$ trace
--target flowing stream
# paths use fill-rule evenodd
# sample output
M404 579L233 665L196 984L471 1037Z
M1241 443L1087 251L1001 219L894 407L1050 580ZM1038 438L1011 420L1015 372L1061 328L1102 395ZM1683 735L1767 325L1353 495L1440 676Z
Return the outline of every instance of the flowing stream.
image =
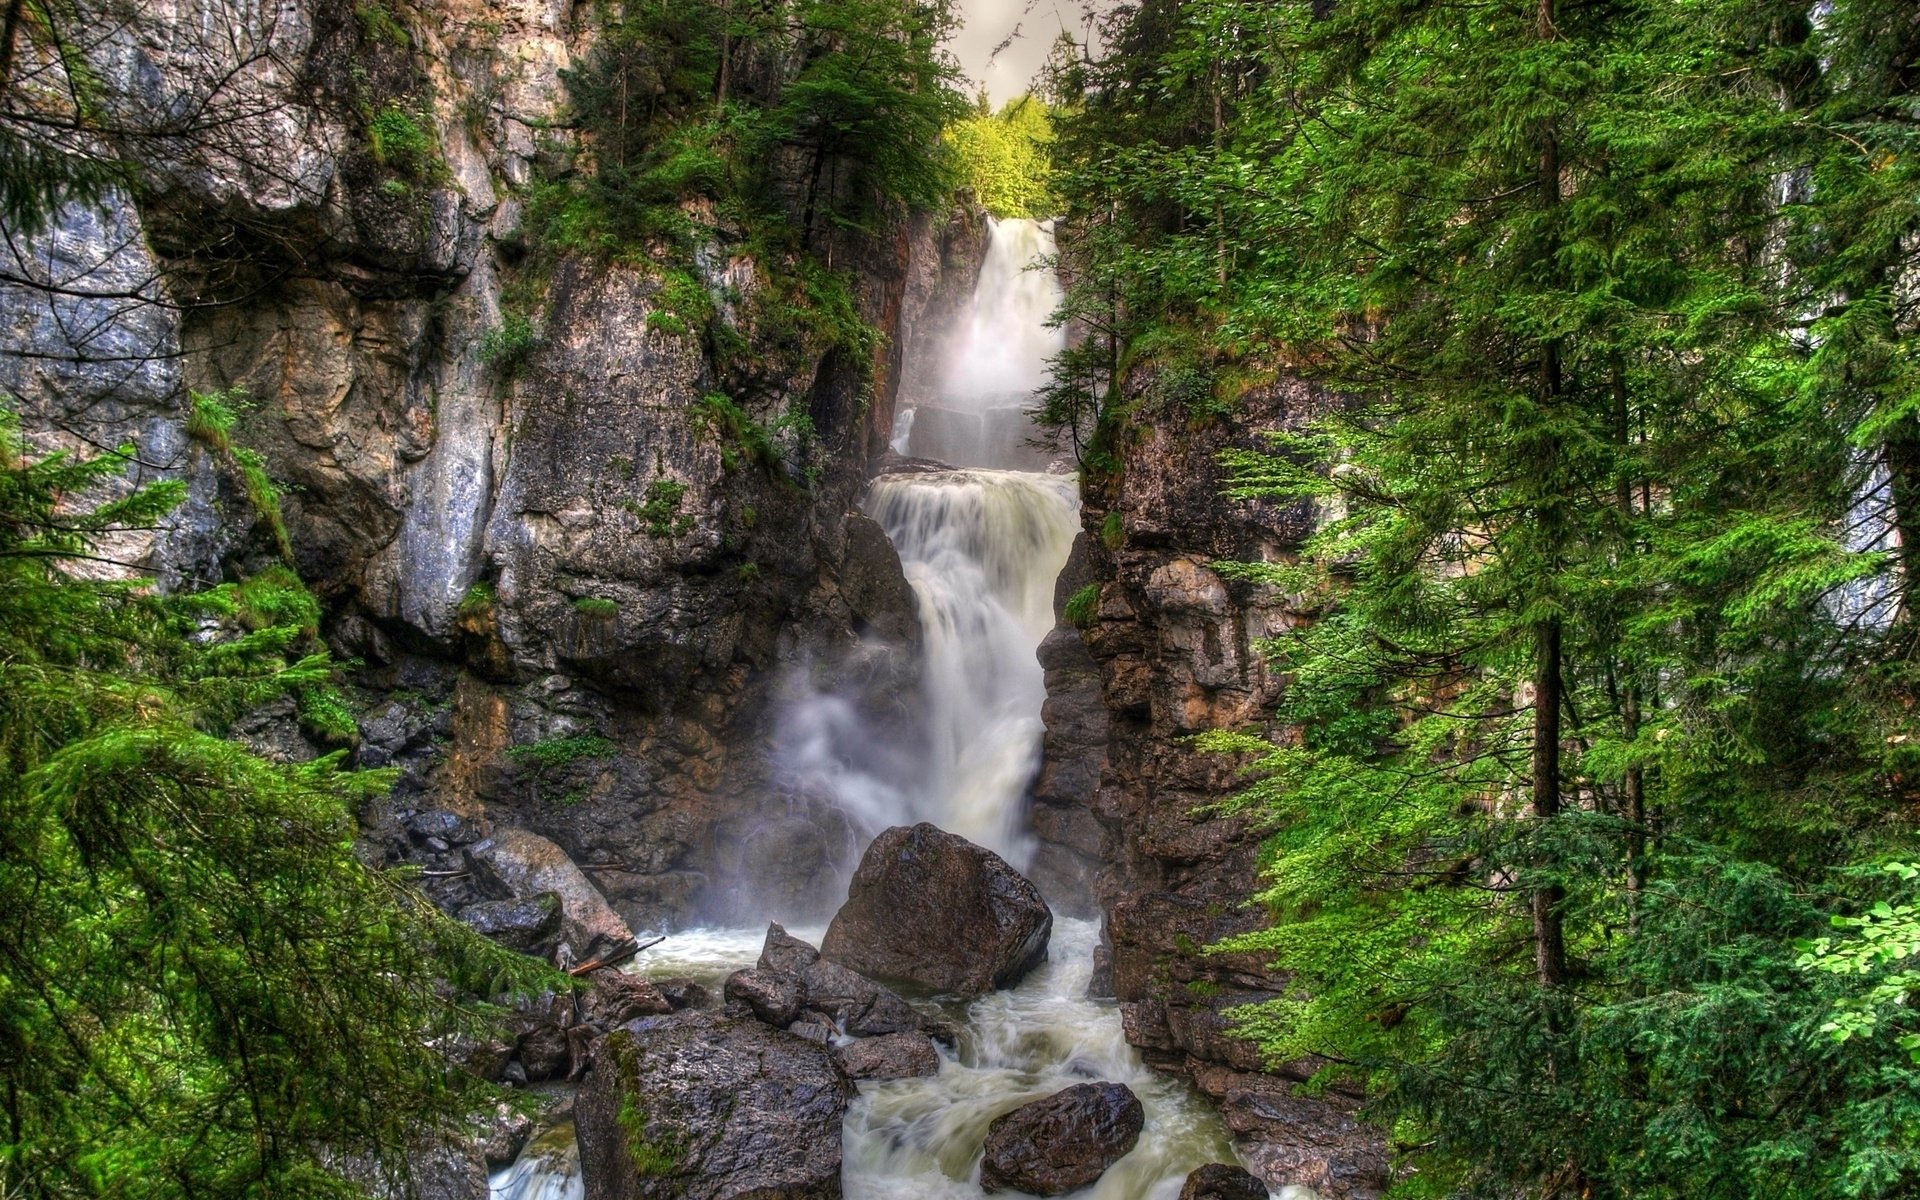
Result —
M829 697L798 695L791 714L802 750L785 762L870 830L924 819L995 850L1019 867L1030 857L1022 820L1025 791L1038 764L1044 686L1034 651L1054 622L1052 592L1078 526L1077 488L1071 476L1010 469L1030 432L1024 408L1060 338L1045 325L1060 295L1052 272L1023 269L1052 250L1051 231L1031 221L997 221L964 331L950 342L936 423L909 412L896 427L898 449L951 464L876 478L865 506L891 537L917 599L924 633L923 729L918 760L896 779L851 766L858 723ZM1236 1160L1219 1116L1185 1082L1151 1071L1124 1038L1118 1006L1086 997L1099 928L1088 921L1056 920L1048 961L1014 988L945 1007L959 1037L933 1077L861 1084L844 1126L844 1188L849 1200L971 1200L978 1197L979 1150L993 1118L1075 1083L1101 1079L1125 1083L1139 1096L1147 1117L1138 1145L1079 1196L1089 1200L1173 1200L1189 1170L1209 1162ZM678 932L637 958L631 969L656 977L691 976L718 988L728 973L756 962L766 930L758 928ZM570 1128L549 1130L493 1181L493 1200L579 1200L583 1195ZM794 932L817 945L820 930Z

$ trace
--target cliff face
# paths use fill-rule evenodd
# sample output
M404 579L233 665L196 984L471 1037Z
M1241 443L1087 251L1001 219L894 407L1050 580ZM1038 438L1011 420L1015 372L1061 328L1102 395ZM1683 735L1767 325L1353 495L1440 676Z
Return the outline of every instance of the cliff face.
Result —
M777 911L802 918L857 845L822 802L776 792L768 759L780 687L802 676L880 707L911 678L915 610L887 538L852 508L890 428L897 381L914 330L972 284L987 230L979 213L899 222L870 236L836 235L826 254L850 276L858 314L882 335L871 352L782 318L779 267L736 254L723 225L696 247L691 274L712 324L687 319L687 290L654 266L529 255L524 198L538 178L564 177L580 150L564 127L562 73L592 41L592 14L560 1L438 0L412 7L344 0L168 0L144 5L91 48L109 85L147 111L199 110L199 137L143 143L141 197L111 196L104 213L75 205L11 267L52 287L0 287L0 327L38 356L1 359L30 434L44 446L135 445L129 482L183 477L191 497L168 529L127 535L112 556L175 585L257 567L272 549L229 454L190 436L191 392L245 391L232 444L256 450L279 485L293 562L329 605L328 642L360 665L360 762L403 767L402 781L369 830L384 854L456 871L464 847L498 827L526 826L560 844L634 925ZM744 68L738 87L778 88L785 66L773 56ZM516 328L513 297L532 294L540 317ZM472 898L453 882L443 901ZM285 753L313 751L282 735Z
M1254 1046L1229 1036L1228 1008L1275 997L1286 985L1255 956L1201 955L1201 947L1262 924L1262 913L1245 901L1258 887L1259 831L1245 819L1208 811L1239 788L1238 760L1194 749L1190 736L1211 729L1271 730L1270 710L1284 684L1258 647L1299 619L1273 590L1224 579L1209 566L1217 559L1282 561L1311 533L1312 507L1228 500L1221 450L1262 448L1261 431L1297 424L1324 410L1326 396L1287 379L1255 390L1237 402L1231 417L1191 414L1147 371L1130 381L1131 415L1114 448L1120 465L1085 487L1084 532L1059 589L1060 604L1084 587L1097 588L1097 600L1078 628L1064 620L1041 648L1048 686L1045 766L1035 788L1035 827L1046 843L1041 857L1057 890L1079 879L1104 917L1109 985L1121 1004L1127 1036L1157 1066L1187 1075L1219 1102L1251 1163L1270 1186L1305 1185L1337 1198L1375 1196L1384 1185L1384 1150L1377 1135L1351 1120L1354 1097L1295 1097L1291 1084L1312 1075L1314 1063L1289 1064L1268 1075Z

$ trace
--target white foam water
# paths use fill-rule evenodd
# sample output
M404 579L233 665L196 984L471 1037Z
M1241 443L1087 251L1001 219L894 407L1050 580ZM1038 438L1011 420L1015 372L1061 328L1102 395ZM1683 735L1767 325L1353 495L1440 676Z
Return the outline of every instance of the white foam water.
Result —
M892 539L917 602L923 637L924 752L889 824L930 821L1024 866L1031 850L1021 821L1023 795L1038 765L1044 680L1034 651L1053 623L1052 591L1078 528L1078 500L1073 479L1045 474L980 470L956 470L883 477L875 481L865 506Z

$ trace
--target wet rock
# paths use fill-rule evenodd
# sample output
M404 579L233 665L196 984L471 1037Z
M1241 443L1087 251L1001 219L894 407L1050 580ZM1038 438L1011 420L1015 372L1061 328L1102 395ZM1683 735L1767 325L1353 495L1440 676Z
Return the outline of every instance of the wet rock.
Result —
M493 836L468 848L466 855L471 869L484 888L502 899L527 899L546 892L556 893L560 900L565 936L576 960L584 960L600 950L631 940L632 932L588 879L558 845L528 830L508 828L496 831Z
M489 1168L498 1168L512 1163L531 1136L534 1126L533 1118L512 1104L501 1103L478 1122L478 1145L481 1156Z
M822 943L821 957L878 978L907 981L938 991L975 995L1014 984L1045 959L1053 916L1036 888L996 854L927 823L886 830L870 845L850 885L848 900L834 917Z
M1053 1196L1089 1185L1134 1147L1144 1123L1143 1107L1130 1089L1118 1083L1089 1083L1074 1086L1009 1112L991 1122L985 1142L980 1185L987 1192L1016 1190L1039 1196Z
M758 963L760 967L797 976L820 959L820 952L808 943L791 935L779 923L770 923Z
M788 1032L823 1045L828 1045L837 1031L833 1022L823 1015L815 1013L805 1013L801 1018L788 1026Z
M466 906L459 911L458 918L481 934L511 949L528 954L543 956L551 952L561 928L563 916L561 900L557 893L548 891L527 898L483 902Z
M653 985L667 1001L672 1010L706 1007L713 997L703 985L689 978L674 978L652 981Z
M521 1034L516 1045L515 1053L528 1082L538 1082L567 1077L571 1067L571 1056L567 1031L558 1025L543 1021L533 1025Z
M933 1075L939 1071L939 1057L933 1042L927 1035L918 1033L893 1033L862 1039L835 1049L836 1057L851 1078L880 1081Z
M647 979L611 970L601 970L592 973L590 989L582 999L581 1014L586 1022L603 1030L643 1016L666 1014L675 1008L671 997Z
M837 1200L841 1195L841 1126L855 1088L827 1048L756 1021L694 1011L637 1020L599 1039L575 1112L586 1200Z
M724 993L727 998L745 1003L759 1019L782 1029L795 1021L808 999L807 986L794 976L755 967L737 971L725 980Z
M893 1033L924 1032L950 1042L952 1033L940 1022L925 1016L897 993L844 966L822 960L819 950L792 936L776 923L770 926L759 964L761 969L797 977L806 987L806 1006L822 1014L848 1034L858 1037L879 1036Z
M404 1162L382 1161L366 1155L345 1156L328 1164L335 1173L359 1186L370 1200L487 1200L490 1194L485 1163L478 1145L463 1143L423 1143L405 1153Z
M1259 1179L1240 1167L1221 1163L1213 1163L1201 1167L1188 1174L1178 1200L1268 1200L1269 1190Z

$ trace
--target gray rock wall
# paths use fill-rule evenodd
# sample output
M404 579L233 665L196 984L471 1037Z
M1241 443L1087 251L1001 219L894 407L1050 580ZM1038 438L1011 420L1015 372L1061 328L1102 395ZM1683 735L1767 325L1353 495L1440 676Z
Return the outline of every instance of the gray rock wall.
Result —
M209 133L141 140L144 187L97 210L74 206L9 265L50 287L0 286L0 328L34 355L0 358L30 435L47 448L135 444L128 482L185 478L191 498L165 530L128 536L111 556L170 585L258 568L274 553L222 456L186 436L191 391L245 390L234 443L257 450L280 485L295 564L328 605L327 637L339 655L360 662L361 761L403 768L393 799L366 819L378 850L456 872L463 848L500 829L526 828L557 843L634 926L729 916L819 915L860 847L821 799L781 791L765 752L782 681L797 673L882 698L910 676L916 631L912 600L886 538L855 510L917 331L970 289L986 227L980 213L920 217L831 246L832 261L851 270L859 311L885 335L873 361L766 324L752 301L774 265L733 255L722 235L697 254L697 274L746 352L726 351L663 316L658 271L564 258L531 282L522 229L527 185L569 158L561 74L591 44L592 15L561 0L451 0L356 5L348 0L163 0L123 12L118 0L82 0L100 29L99 68L131 115L198 110L218 116ZM510 372L486 350L512 287L542 294L539 344ZM369 121L397 105L436 143L432 168L404 173L372 152ZM703 398L719 390L763 427L804 415L818 435L776 434L777 462L754 461ZM744 73L769 88L793 65L773 56ZM459 880L436 886L449 906L481 898Z

